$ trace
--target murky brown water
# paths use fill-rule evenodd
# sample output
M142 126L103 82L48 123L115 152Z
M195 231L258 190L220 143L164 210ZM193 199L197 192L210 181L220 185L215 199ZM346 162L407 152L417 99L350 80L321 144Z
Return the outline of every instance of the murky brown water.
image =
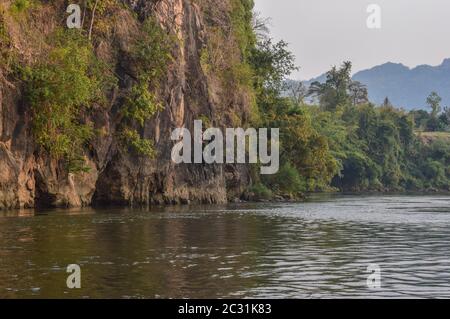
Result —
M307 203L297 204L246 204L221 207L187 207L144 210L118 209L5 212L0 213L0 298L41 297L71 298L76 297L103 298L129 297L166 298L260 297L265 298L410 297L450 297L450 196L334 196L317 198ZM66 287L66 267L70 264L80 264L82 289L71 290ZM371 290L366 286L367 266L374 263L381 267L381 289Z

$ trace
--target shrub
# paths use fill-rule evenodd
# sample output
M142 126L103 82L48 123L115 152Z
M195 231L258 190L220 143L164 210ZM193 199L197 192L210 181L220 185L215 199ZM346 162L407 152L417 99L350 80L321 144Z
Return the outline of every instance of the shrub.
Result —
M125 117L130 119L135 120L142 126L144 126L145 121L151 118L155 114L163 109L162 104L158 100L154 93L150 92L148 86L148 81L145 77L132 87L132 88L129 94L126 99L123 112Z
M31 0L14 0L10 7L10 10L11 14L16 15L21 13L25 11L30 8L33 4L33 1Z
M445 168L443 164L438 161L434 161L430 159L429 159L422 167L425 177L431 180L437 181L446 179L445 178Z
M253 194L254 196L255 197L251 199L267 200L271 200L273 197L273 192L261 183L258 183L249 188L248 192Z
M272 189L282 193L295 194L301 192L306 191L306 183L302 179L299 173L296 168L289 163L282 165L282 166L277 174L273 175L267 175L262 177L264 183Z
M153 86L157 86L159 81L166 73L169 62L173 59L171 51L174 45L174 39L163 30L156 20L152 18L148 18L142 25L142 34L136 41L132 49L131 54L133 60L138 69L138 78L145 77Z
M123 143L129 147L138 155L146 156L151 158L155 157L156 153L153 142L150 140L142 138L136 130L126 128L122 131L121 136Z

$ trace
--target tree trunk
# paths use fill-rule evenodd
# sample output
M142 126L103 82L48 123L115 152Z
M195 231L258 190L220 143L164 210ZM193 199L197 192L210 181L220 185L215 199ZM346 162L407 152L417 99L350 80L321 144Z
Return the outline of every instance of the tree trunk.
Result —
M96 9L98 4L99 0L96 0L92 13L91 21L89 31L88 39L91 40L93 27L95 16Z

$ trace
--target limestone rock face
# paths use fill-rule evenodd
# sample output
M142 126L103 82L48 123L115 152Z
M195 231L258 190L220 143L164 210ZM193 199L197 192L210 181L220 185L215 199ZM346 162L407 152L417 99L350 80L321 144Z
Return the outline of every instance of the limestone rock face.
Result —
M133 10L140 19L153 15L164 28L171 30L177 36L177 45L173 52L174 58L169 68L166 79L161 85L164 110L145 123L144 136L155 141L157 156L153 159L137 157L120 146L117 135L118 115L122 100L113 98L109 109L102 108L94 109L86 119L94 123L96 130L103 132L94 139L85 154L86 162L90 169L87 173L69 174L61 163L50 158L34 143L29 107L25 101L20 83L11 82L0 73L0 209L43 207L78 207L92 205L133 205L211 203L223 203L241 196L250 182L249 168L245 165L174 164L171 160L171 150L175 143L169 138L174 128L183 127L193 130L194 120L207 116L211 123L220 128L233 127L233 118L238 117L245 123L248 118L250 106L249 97L242 93L227 91L217 79L205 72L201 65L201 53L208 40L204 10L197 2L205 6L216 6L216 0L164 0L158 1L122 0L129 8L118 14L124 19L115 26L114 37L107 42L99 42L96 48L98 56L108 55L108 48L117 49L117 72L121 79L117 95L130 86L130 75L133 66L120 56L121 50L129 45L128 36L136 26L126 22ZM53 20L45 24L50 28L62 19L57 14L61 7L46 10L40 18ZM229 0L219 1L226 4Z

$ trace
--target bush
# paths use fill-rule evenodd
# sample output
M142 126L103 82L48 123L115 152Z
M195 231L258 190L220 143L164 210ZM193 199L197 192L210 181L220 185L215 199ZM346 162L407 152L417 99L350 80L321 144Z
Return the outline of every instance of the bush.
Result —
M422 166L423 172L426 178L427 178L433 181L436 181L445 179L445 168L443 164L438 161L434 161L430 159Z
M14 15L20 14L30 8L33 4L32 0L14 0L10 7L10 12Z
M151 158L155 157L156 153L154 147L153 142L147 139L142 138L136 130L126 128L122 132L121 137L124 144L132 149L137 155L146 156Z
M148 84L148 80L145 78L141 78L139 82L132 87L130 94L126 97L125 106L123 112L124 116L132 120L136 121L142 126L144 126L145 121L151 118L156 112L163 110L162 104L158 102L157 97L153 93L149 91Z
M424 184L422 180L412 177L410 177L406 179L404 187L407 190L420 190L424 188Z
M264 184L268 186L273 190L286 194L294 194L306 191L306 183L302 179L299 173L296 168L289 163L287 163L282 166L277 174L273 175L266 175L262 177Z
M171 50L172 51L174 44L174 39L163 30L156 20L152 18L148 18L143 24L142 29L142 35L137 38L131 52L131 56L136 66L138 67L137 73L138 78L145 77L153 86L157 86L162 78L166 73L169 62L173 59Z
M254 198L250 198L253 200L270 200L273 198L273 194L271 190L270 190L265 186L261 183L257 183L248 189L248 192L252 194Z

